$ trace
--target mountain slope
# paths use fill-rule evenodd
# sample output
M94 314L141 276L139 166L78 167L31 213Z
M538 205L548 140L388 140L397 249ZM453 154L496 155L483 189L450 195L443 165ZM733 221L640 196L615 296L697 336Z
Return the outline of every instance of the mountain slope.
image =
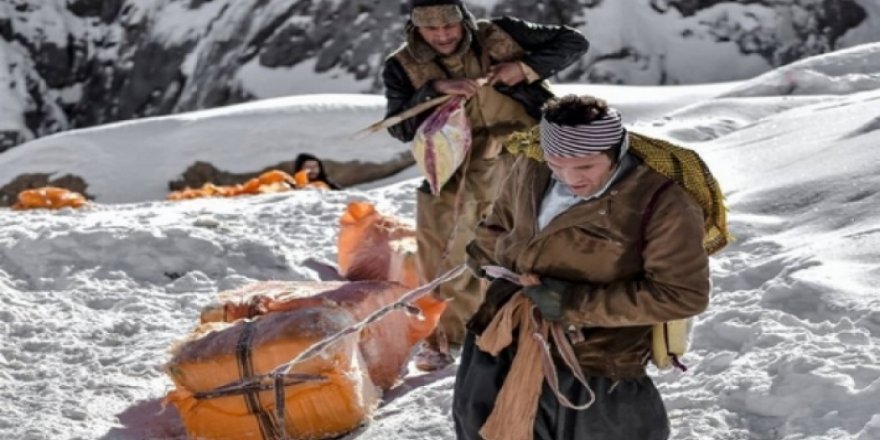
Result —
M46 0L42 1L0 0L0 152L29 139L67 129L133 118L214 107L253 99L319 92L378 92L381 88L379 73L383 57L400 43L405 16L399 1L347 0L261 0L253 3L228 0ZM796 59L877 39L880 8L873 0L614 0L574 0L537 3L521 0L482 0L469 2L477 16L509 14L537 21L569 24L582 30L593 43L591 52L575 66L560 74L559 81L631 84L685 84L743 79Z

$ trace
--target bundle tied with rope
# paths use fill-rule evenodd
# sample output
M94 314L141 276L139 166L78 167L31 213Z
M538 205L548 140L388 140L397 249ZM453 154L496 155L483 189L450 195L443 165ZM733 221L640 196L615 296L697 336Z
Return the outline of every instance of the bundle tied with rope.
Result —
M427 284L402 293L392 302L356 319L342 307L321 303L288 312L271 313L254 320L244 319L219 331L209 331L179 348L165 368L178 388L165 399L179 408L189 435L201 438L259 438L267 440L333 438L348 432L361 424L378 402L378 396L357 348L363 330L397 310L421 317L423 312L414 304L442 284L457 277L467 269L462 264ZM238 368L218 370L218 365L229 364L230 356Z

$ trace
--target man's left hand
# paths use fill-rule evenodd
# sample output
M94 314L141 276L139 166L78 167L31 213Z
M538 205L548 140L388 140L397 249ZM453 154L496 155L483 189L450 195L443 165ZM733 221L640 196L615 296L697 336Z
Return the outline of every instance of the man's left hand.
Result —
M489 74L487 78L488 84L493 86L500 82L508 86L512 86L526 80L526 76L518 62L507 62L491 66L489 69Z
M529 298L537 307L545 320L553 322L560 322L562 319L562 298L569 285L567 282L557 279L548 277L543 277L540 284L523 287L523 294Z

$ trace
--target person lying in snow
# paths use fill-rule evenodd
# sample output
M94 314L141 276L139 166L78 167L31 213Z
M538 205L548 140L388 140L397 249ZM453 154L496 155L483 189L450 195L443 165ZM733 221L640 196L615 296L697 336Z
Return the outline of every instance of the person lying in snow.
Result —
M458 439L514 440L537 439L656 440L669 438L669 421L659 393L644 368L651 355L653 324L695 316L707 308L710 292L709 261L703 242L705 232L702 208L682 187L638 160L628 149L629 139L618 112L599 99L572 95L548 101L541 112L540 141L544 162L521 157L515 163L489 216L477 227L475 239L467 246L468 264L477 275L492 279L482 304L470 322L454 389L453 416Z
M302 171L306 171L305 175L308 179L308 183L323 182L329 189L336 190L342 189L341 187L328 177L324 169L323 163L316 156L305 153L297 155L294 165L294 171L295 175Z

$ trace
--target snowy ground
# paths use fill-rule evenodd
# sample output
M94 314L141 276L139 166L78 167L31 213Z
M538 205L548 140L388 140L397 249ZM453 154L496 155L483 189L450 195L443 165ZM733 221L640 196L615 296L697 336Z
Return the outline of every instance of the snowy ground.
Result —
M703 101L699 90L679 89L667 95L652 89L575 87L619 102L634 130L666 136L701 151L721 182L729 198L731 227L738 240L713 260L714 300L696 326L687 374L654 372L669 409L676 439L880 439L880 212L880 89L880 45L872 45L802 62L742 84L717 86L723 97ZM413 219L415 180L410 172L377 186L332 193L307 191L236 199L130 203L51 213L0 211L0 366L0 439L111 439L172 438L183 433L172 409L159 413L161 399L170 384L161 371L170 343L187 333L216 292L257 280L317 279L317 274L301 264L308 257L334 261L337 220L348 200L373 200L382 211ZM431 375L413 375L389 394L373 421L347 439L453 439L449 410L455 366ZM125 171L130 162L97 136L81 134L119 170ZM16 161L37 161L39 149L20 148ZM58 160L76 149L56 150ZM374 110L366 110L359 121L372 119ZM8 166L9 157L0 154L0 167Z

